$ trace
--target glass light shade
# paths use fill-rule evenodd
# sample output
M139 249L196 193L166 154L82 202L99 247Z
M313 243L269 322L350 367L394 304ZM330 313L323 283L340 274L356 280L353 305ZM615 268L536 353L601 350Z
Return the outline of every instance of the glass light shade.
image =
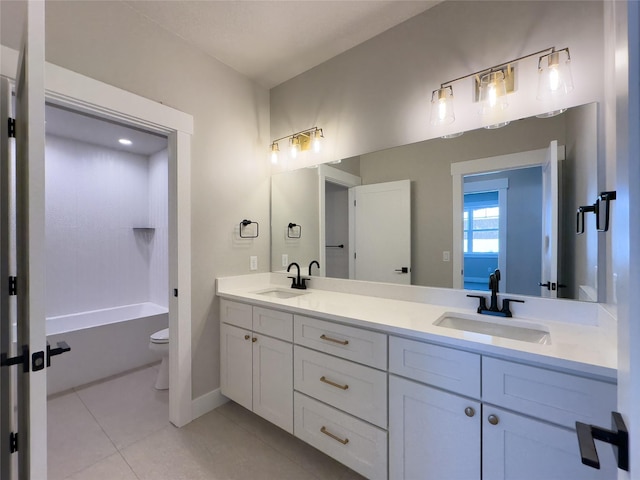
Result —
M435 125L451 124L455 119L453 104L453 95L452 86L441 88L432 92L430 124Z
M271 154L271 160L272 164L276 164L278 163L278 159L279 147L278 143L273 143L270 148Z
M319 153L321 149L321 146L323 138L323 133L322 129L318 129L313 132L312 136L312 140L313 150L315 153Z
M296 157L297 159L297 155L300 150L300 140L299 138L294 136L290 140L290 156L295 159Z
M487 73L481 77L479 95L480 109L479 113L483 115L491 114L506 109L508 105L506 88L506 84L503 72L499 70Z
M566 95L569 92L574 89L570 64L570 58L568 49L554 52L539 58L539 70L538 91L537 98L540 100L549 100Z

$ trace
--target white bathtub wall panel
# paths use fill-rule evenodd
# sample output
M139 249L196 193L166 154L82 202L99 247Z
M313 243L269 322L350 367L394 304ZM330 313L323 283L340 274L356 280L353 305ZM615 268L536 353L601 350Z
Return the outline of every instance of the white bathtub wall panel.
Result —
M149 335L168 326L168 314L164 313L135 319L55 334L46 336L48 341L54 347L58 341L66 341L71 348L70 352L52 358L51 366L47 371L47 390L49 395L57 393L133 369L159 361L161 357L148 349ZM53 319L62 322L61 329L66 329L65 324L80 323L84 324L94 322L93 316L100 321L110 321L111 311L86 314L87 318ZM120 311L115 315L123 315Z
M148 275L151 252L150 245L139 242L133 232L133 226L146 225L149 217L148 157L142 156L48 135L46 148L47 176L46 204L47 261L47 317L149 301Z
M151 252L149 274L149 300L153 303L168 307L169 288L168 281L168 161L168 150L166 149L151 156L149 160L149 224L155 229L150 235Z

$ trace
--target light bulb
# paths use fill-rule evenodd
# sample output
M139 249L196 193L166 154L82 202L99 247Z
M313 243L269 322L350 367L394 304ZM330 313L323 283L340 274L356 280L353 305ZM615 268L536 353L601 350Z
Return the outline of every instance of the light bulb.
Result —
M432 103L430 124L435 125L441 125L451 123L455 120L453 109L453 94L451 85L433 91L431 103Z
M479 98L480 104L480 109L479 113L483 115L489 115L496 114L501 110L505 110L508 106L505 77L503 71L499 70L497 71L492 71L482 76L480 82L480 94Z
M322 129L317 129L313 134L313 149L315 153L319 153L321 149L321 145L323 137L323 133Z
M562 49L564 50L554 51L539 58L539 77L537 98L540 100L548 101L565 95L574 88L570 66L570 57L568 49ZM549 104L556 111L558 104Z
M290 143L290 155L293 159L297 158L297 155L300 149L300 141L298 137L292 137Z
M279 147L278 143L274 142L271 146L271 160L272 164L276 164L278 163L278 159Z

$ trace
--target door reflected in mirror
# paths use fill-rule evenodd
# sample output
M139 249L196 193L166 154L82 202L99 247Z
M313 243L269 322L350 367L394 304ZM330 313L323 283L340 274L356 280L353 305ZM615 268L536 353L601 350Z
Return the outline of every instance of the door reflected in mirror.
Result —
M285 260L299 263L305 273L310 262L318 259L321 268L312 274L340 278L358 278L357 254L366 255L367 267L393 270L399 283L407 279L414 285L451 288L486 289L490 271L501 268L500 292L597 301L598 283L598 238L595 226L587 223L585 235L575 235L575 213L578 206L592 202L598 195L597 169L597 103L569 109L557 117L523 119L501 129L472 131L454 139L436 139L365 154L333 164L272 175L272 271L286 270ZM557 140L558 161L556 182L555 227L545 230L543 165L545 158L514 166L502 164L490 169L468 170L474 162L513 155L522 157L545 151L553 140ZM368 227L356 232L356 193L361 186L375 189L407 179L409 184L408 221L402 222L406 229L371 212L382 211L399 218L401 210L390 201L379 203L364 215ZM406 239L409 251L407 264L395 259L392 267L382 267L383 261L398 249L387 241L373 242L387 235ZM544 254L555 241L553 249L555 274L542 269ZM287 239L286 227L290 222L303 225L302 238ZM368 273L369 280L391 282L395 280ZM553 290L539 286L556 284ZM456 171L460 184L456 188Z

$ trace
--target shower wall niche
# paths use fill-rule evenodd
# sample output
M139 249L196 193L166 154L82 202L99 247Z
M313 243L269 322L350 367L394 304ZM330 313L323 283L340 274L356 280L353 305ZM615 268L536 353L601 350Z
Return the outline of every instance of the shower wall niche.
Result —
M45 158L46 164L46 246L47 265L46 282L46 314L47 318L127 305L149 302L168 307L168 238L167 234L168 188L167 168L168 158L166 149L149 156L136 154L48 134L46 140Z

